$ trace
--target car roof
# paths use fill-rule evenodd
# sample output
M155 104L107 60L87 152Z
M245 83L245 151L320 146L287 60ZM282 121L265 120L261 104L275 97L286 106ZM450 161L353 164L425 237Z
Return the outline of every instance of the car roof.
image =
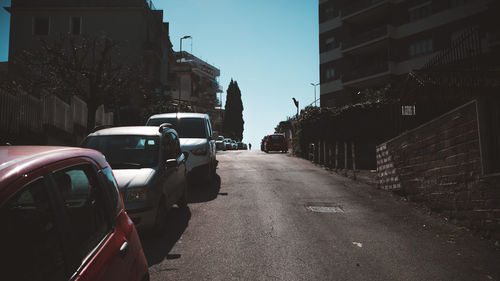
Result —
M0 146L0 192L9 184L23 174L30 172L46 165L67 159L78 157L89 157L96 161L101 168L106 167L107 165L105 158L100 152L90 149L73 147L49 146Z
M180 112L178 113L165 113L153 115L149 117L149 119L166 118L207 118L208 116L207 114L201 113L200 113Z
M115 127L103 129L97 131L90 134L88 135L91 136L95 136L116 135L144 135L148 136L155 135L162 135L159 131L159 127L157 126L127 126L123 127Z

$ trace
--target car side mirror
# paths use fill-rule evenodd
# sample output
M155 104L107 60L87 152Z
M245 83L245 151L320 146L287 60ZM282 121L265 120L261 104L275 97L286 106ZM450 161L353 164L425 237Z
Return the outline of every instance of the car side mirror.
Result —
M185 160L187 160L189 156L189 153L186 151L182 152L182 153L184 156Z
M167 160L166 161L166 169L176 168L177 166L177 160L175 159L169 159Z

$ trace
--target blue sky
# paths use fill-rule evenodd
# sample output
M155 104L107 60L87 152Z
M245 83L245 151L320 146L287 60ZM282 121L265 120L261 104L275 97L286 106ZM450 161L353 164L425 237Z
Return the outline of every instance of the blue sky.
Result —
M318 2L310 0L165 0L157 0L153 2L156 8L164 10L164 21L170 22L170 37L175 50L179 51L179 38L188 35L192 36L192 53L219 68L221 72L220 83L226 90L231 78L237 81L241 91L244 109L243 115L245 121L244 142L249 142L258 150L262 136L274 132L274 127L288 116L292 116L297 112L291 97L298 99L301 108L314 101L314 90L310 83L317 83L319 79L318 17ZM0 13L0 61L6 61L8 56L8 41L9 23L8 14L2 9ZM183 39L183 50L191 51L191 41ZM2 6L9 5L10 1L0 0ZM227 99L224 92L223 103ZM319 87L316 92L319 98Z

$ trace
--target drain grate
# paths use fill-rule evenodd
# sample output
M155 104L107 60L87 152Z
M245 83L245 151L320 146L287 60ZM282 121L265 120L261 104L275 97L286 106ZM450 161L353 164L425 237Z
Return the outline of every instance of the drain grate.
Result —
M305 206L306 210L313 212L326 213L344 213L342 206L329 203L306 203Z

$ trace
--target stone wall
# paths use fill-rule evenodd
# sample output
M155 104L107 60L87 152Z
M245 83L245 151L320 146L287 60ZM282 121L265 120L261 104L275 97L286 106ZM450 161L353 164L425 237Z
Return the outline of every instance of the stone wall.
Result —
M407 197L410 201L421 202L433 211L440 212L454 221L471 228L479 230L484 235L500 239L500 176L483 175L481 161L480 142L478 126L477 101L472 101L410 131L404 133L382 144L377 147L377 172L380 189L396 190Z

